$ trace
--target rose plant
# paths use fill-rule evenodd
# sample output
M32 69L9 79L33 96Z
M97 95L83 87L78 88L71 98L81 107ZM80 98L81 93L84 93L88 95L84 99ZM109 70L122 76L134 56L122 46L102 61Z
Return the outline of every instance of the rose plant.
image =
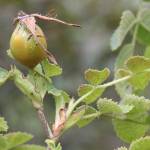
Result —
M16 66L12 65L9 71L1 67L0 70L0 85L2 85L8 80L12 80L19 90L29 98L33 105L33 109L36 109L39 118L41 122L46 135L45 143L46 147L35 145L25 144L32 139L32 135L21 132L8 133L8 127L7 123L3 117L0 117L0 150L62 150L62 146L58 139L69 129L76 125L81 128L92 122L93 120L101 118L103 116L110 118L117 136L123 141L130 144L128 148L124 147L121 147L116 150L150 150L150 137L148 134L150 127L150 99L146 98L139 93L139 91L143 91L149 85L150 77L150 10L148 7L150 0L141 0L139 6L137 13L135 14L129 10L123 12L119 26L114 32L111 38L110 44L112 51L120 50L120 51L115 63L114 74L114 81L106 82L110 75L110 71L107 67L102 70L91 69L87 69L84 74L87 83L79 86L78 91L78 98L75 99L64 91L56 88L52 80L54 76L62 75L62 68L57 63L55 58L47 49L47 45L45 37L41 29L36 22L35 18L37 17L48 21L55 22L71 26L79 26L77 25L64 22L55 18L34 14L29 15L22 12L15 21L17 25L10 41L10 48L8 51L8 55L28 68L28 74L24 75ZM44 98L47 93L53 96L55 100L55 112L54 121L51 125L45 116L43 104ZM111 99L103 98L102 94L109 86L114 86L120 98L119 103ZM137 42L143 50L143 56L134 54L138 54ZM93 105L94 102L97 105Z

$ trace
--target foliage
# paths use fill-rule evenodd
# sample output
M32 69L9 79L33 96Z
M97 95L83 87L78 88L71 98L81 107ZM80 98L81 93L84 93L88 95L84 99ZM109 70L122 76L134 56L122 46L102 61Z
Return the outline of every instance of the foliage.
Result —
M8 128L7 122L3 119L5 118L0 117L0 132L7 132Z
M115 80L108 82L105 81L109 78L110 72L108 68L102 70L92 69L91 68L85 71L84 75L87 83L80 85L78 89L78 96L77 100L69 96L65 91L57 89L54 85L52 78L55 76L61 75L62 69L59 65L50 63L47 58L45 59L33 69L28 71L27 75L24 74L13 65L9 71L0 67L0 85L3 85L8 80L12 80L21 92L26 95L28 99L32 102L34 108L36 109L40 119L46 132L47 138L45 141L48 149L53 150L62 150L62 146L59 142L59 138L69 129L76 125L80 127L80 128L86 126L94 120L103 117L103 116L111 119L116 133L119 138L125 142L130 143L129 150L146 150L150 149L150 137L144 135L148 134L150 119L149 113L150 109L150 100L144 97L137 95L138 91L142 91L149 85L150 77L150 50L149 46L150 42L150 10L141 4L140 7L136 15L132 12L128 10L123 12L119 26L114 32L112 36L110 45L112 50L116 50L121 49L115 63ZM30 134L20 132L8 133L8 127L6 121L1 116L0 121L0 150L42 150L46 149L46 147L26 144L29 141L33 138ZM44 114L44 109L43 102L46 94L49 94L53 96L55 100L55 111L54 122L50 126ZM120 96L120 101L118 102L115 100L103 98L102 95L107 88L115 85L117 91ZM136 46L136 41L142 46L144 50L143 56L133 56ZM125 43L125 39L127 36L131 36L131 42ZM117 150L126 150L129 148L121 147ZM141 3L148 3L150 1L146 0ZM12 56L10 49L9 51L9 56Z

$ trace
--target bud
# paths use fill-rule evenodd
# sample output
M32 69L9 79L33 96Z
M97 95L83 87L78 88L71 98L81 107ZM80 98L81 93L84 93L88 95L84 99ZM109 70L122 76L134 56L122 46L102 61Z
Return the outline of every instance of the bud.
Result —
M47 48L47 44L45 36L43 32L39 26L37 24L35 27L35 33L37 40L37 42L31 33L26 27L26 26L20 23L18 23L11 37L10 42L10 49L13 56L17 61L31 69L32 69L45 58L46 58L46 54L43 48L41 47Z

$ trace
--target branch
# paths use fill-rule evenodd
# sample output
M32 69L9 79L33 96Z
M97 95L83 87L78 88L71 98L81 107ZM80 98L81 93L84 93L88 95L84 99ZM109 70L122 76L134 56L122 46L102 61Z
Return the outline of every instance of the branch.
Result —
M36 109L37 111L38 117L41 122L42 125L47 137L50 139L54 138L53 137L53 135L50 127L47 121L44 113L43 108ZM47 149L47 150L51 150L48 146Z
M119 79L111 81L111 82L103 84L104 85L99 85L97 86L87 93L79 98L68 110L67 113L67 119L69 117L77 105L79 104L86 98L93 93L95 89L100 88L106 88L112 86L116 84L127 80L131 78L130 74L129 76L123 77Z
M38 110L37 108L37 112L39 120L40 120L43 127L48 138L51 138L49 139L53 138L53 135L48 123L46 119L45 115L43 111L43 108L39 108Z

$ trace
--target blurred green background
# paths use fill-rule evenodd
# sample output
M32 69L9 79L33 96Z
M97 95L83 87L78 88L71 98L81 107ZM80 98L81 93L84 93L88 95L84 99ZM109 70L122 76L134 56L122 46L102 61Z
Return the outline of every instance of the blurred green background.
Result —
M109 45L110 39L112 33L119 23L121 14L123 10L130 9L136 11L139 0L74 0L0 0L0 65L6 68L10 68L10 64L15 63L18 67L24 71L27 71L24 67L12 60L6 55L6 51L9 47L9 40L14 27L12 23L19 10L22 10L28 13L37 13L46 14L50 9L55 9L58 15L58 18L67 21L80 24L82 27L81 29L69 27L52 23L38 21L40 25L43 29L47 38L49 50L54 54L63 70L63 75L54 79L56 86L65 90L72 96L76 97L77 95L76 89L80 84L85 82L83 76L84 69L93 68L100 69L107 67L111 69L113 74L113 69L115 60L117 53L111 52ZM16 131L18 130L32 133L35 137L32 143L43 144L45 136L41 127L40 123L37 118L36 112L32 108L31 104L24 95L21 94L19 90L15 87L11 81L10 81L0 88L0 115L4 116L8 122L11 131ZM110 120L103 118L93 122L93 123L82 129L75 127L67 132L61 139L64 150L112 150L124 144L116 137ZM47 96L44 103L45 103L46 114L50 120L50 116L53 112L54 106L52 97ZM111 88L103 95L110 98L119 99L116 95L115 91ZM114 79L112 74L109 80Z

